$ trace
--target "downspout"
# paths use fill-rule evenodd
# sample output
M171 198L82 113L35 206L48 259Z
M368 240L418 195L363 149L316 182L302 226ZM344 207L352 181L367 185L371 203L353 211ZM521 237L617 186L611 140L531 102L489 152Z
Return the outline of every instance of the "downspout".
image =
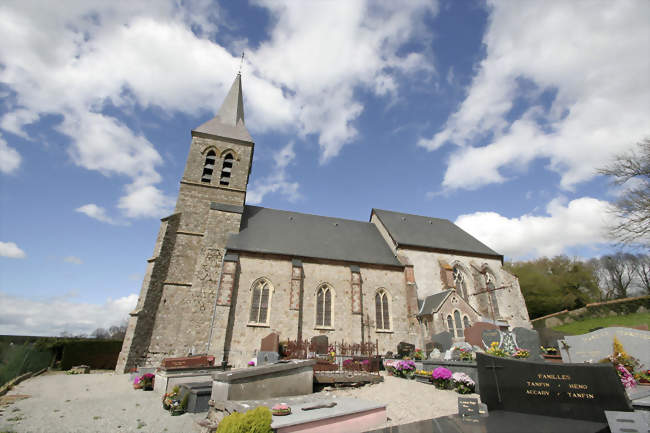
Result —
M227 253L227 249L224 249L224 251L220 267L218 283L214 301L213 310L211 321L209 336L207 345L206 354L209 354L210 346L214 327L214 323L216 314L216 310L217 302L221 284L221 279L225 258Z

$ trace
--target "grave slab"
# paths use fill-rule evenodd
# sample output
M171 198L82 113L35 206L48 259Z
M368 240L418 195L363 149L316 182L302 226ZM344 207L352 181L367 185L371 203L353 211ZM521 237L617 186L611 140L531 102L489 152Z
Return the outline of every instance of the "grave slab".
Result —
M313 366L317 364L315 360L291 360L293 361L281 362L257 367L236 369L225 372L212 373L212 399L216 401L233 400L246 400L309 394L313 392Z
M528 414L503 411L489 412L488 417L470 418L463 418L458 415L453 415L415 422L402 425L371 430L364 433L525 433L560 433L564 432L577 433L605 433L609 431L606 423L580 420L575 420Z
M224 371L219 367L209 367L211 368L195 369L197 368L180 370L175 369L169 370L159 370L155 373L154 390L155 391L162 395L172 390L175 386L188 383L192 383L203 382L212 380L212 374L217 371Z
M623 346L624 350L631 356L635 357L642 365L640 369L650 369L650 331L643 331L630 328L611 327L597 330L586 334L574 336L566 336L560 343L560 351L564 362L571 362L575 363L588 362L597 362L611 355L613 350L613 345L614 337L617 337Z
M650 429L650 417L648 416L650 412L639 411L629 412L605 411L605 413L611 433L647 433Z
M192 413L196 413L207 412L209 409L209 401L211 396L212 384L211 380L206 382L188 383L180 384L180 395L182 399L189 393L187 404L187 412Z
M612 364L559 364L501 358L478 353L477 361L481 401L487 404L490 411L501 410L521 412L563 418L605 422L604 410L633 411L631 403Z

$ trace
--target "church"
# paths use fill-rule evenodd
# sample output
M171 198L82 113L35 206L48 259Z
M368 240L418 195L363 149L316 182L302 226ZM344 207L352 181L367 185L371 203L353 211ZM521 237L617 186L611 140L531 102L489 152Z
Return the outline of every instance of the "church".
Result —
M191 143L174 213L162 219L153 254L149 258L137 306L131 314L116 370L123 373L134 367L157 367L165 357L207 354L215 356L215 362L240 368L256 355L262 338L275 331L282 340L307 340L318 335L327 335L328 340L348 343L377 342L380 355L392 350L402 341L424 348L432 335L448 330L456 340L462 341L464 329L479 321L490 321L501 327L532 327L517 278L502 268L504 257L447 220L372 208L368 222L292 212L245 204L255 144L245 125L241 77L239 73L216 116L191 132Z

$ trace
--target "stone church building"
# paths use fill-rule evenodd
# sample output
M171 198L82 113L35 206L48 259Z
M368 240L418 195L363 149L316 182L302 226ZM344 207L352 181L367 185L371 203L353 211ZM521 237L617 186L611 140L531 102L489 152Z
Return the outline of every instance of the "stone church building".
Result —
M493 321L501 326L531 326L517 279L502 268L503 257L447 220L372 208L368 222L299 213L246 205L245 200L255 144L245 126L241 79L238 74L217 115L191 132L191 143L174 213L163 218L153 253L148 263L138 303L130 318L117 369L124 372L136 366L158 366L164 357L206 353L236 367L244 366L259 350L261 338L275 331L282 340L309 339L317 335L327 335L330 342L378 342L380 353L394 351L401 340L423 348L430 336L448 329L456 339L462 339L464 329L477 321Z

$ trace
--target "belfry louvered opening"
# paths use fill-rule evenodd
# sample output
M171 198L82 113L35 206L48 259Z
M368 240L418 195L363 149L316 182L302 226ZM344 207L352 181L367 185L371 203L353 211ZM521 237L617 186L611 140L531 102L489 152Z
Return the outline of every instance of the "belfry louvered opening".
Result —
M204 165L201 181L205 183L210 183L211 181L216 161L216 156L215 151L211 150L207 153Z
M222 168L220 180L220 185L228 186L230 183L231 176L234 160L233 155L229 153L225 155Z

